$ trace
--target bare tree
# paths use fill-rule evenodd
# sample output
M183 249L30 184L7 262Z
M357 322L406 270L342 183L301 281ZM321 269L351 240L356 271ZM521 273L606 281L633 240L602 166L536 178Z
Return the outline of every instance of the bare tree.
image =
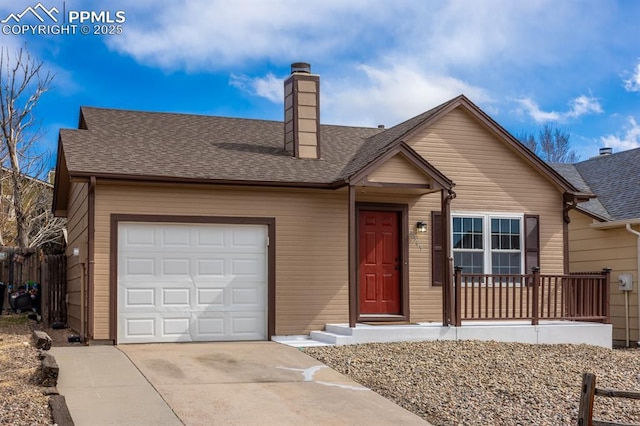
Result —
M545 161L551 163L574 163L579 161L579 157L575 151L571 149L569 142L570 135L566 132L557 128L552 129L549 125L545 125L539 132L537 137L532 133L523 133L518 138L524 145Z
M43 64L32 57L26 49L21 48L13 54L6 48L0 48L0 137L2 138L0 150L2 168L1 173L7 176L8 189L2 189L2 195L11 204L6 210L10 217L15 219L15 244L23 248L47 241L52 237L38 236L43 229L53 228L59 230L61 220L44 213L51 205L44 205L52 190L51 185L37 178L45 175L47 162L47 153L38 148L37 143L42 136L40 121L36 119L35 109L42 95L48 91L54 76L43 68ZM41 227L37 230L33 229L36 225Z

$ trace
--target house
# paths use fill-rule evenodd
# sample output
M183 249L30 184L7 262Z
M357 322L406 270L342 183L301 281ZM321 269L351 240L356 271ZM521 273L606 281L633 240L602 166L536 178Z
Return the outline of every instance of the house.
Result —
M596 270L606 267L612 268L612 285L610 290L611 316L614 344L626 345L632 343L640 345L640 317L638 311L640 304L640 294L638 290L638 272L640 268L640 186L638 182L640 174L640 148L615 153L609 148L601 148L599 156L574 164L553 164L554 168L577 187L583 191L594 193L598 197L578 205L570 212L569 237L570 271Z
M388 129L320 124L320 81L307 64L297 63L284 83L284 122L81 107L78 130L60 130L53 208L56 214L68 218L69 324L91 340L124 343L161 341L269 339L277 335L299 335L321 330L328 324L399 324L429 322L449 325L461 318L453 307L453 263L467 273L521 276L536 267L546 274L562 275L566 270L567 213L579 202L591 198L537 157L463 95ZM504 300L512 314L511 299L529 302L530 286L515 285L512 278L510 286L521 292ZM564 313L546 313L546 318L566 318Z

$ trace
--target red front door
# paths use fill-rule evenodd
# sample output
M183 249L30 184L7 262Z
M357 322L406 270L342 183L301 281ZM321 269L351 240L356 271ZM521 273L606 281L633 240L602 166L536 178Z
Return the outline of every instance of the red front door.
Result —
M359 213L359 308L360 314L401 314L400 309L401 304L400 279L401 260L399 250L399 212L389 211L361 211Z

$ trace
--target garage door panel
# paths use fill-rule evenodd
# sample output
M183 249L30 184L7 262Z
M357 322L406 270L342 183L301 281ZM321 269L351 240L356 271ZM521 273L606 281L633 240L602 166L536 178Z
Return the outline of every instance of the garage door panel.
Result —
M160 231L161 235L161 244L163 247L172 248L176 247L183 248L187 248L191 246L191 241L192 237L190 228L184 226L174 225L168 225L163 227Z
M157 320L161 323L160 333L160 338L163 341L175 342L186 341L192 341L190 333L190 316L180 315L177 312L175 318L168 315L165 315Z
M231 300L230 302L232 305L243 306L246 308L252 308L262 306L264 306L264 298L262 294L262 289L252 288L244 288L241 287L237 288L232 288L230 292Z
M195 276L225 276L225 262L223 258L198 258L196 262L195 269Z
M118 258L118 343L224 340L264 340L266 336L267 275L266 242L266 226L246 225L202 225L143 223L121 223L119 231Z
M125 244L129 247L137 247L141 248L148 247L154 247L156 243L156 238L154 229L150 227L136 227L134 228L127 228L122 234Z
M194 331L193 338L194 341L217 341L228 340L225 328L225 314L222 312L201 312L193 316L192 327Z
M224 298L224 288L198 288L196 291L197 295L196 302L200 307L224 307L225 303Z
M182 307L188 309L192 305L191 298L191 292L192 292L190 288L162 288L161 291L161 308Z
M154 288L127 288L124 294L124 308L136 308L149 307L153 308L156 304L155 297L156 292Z
M235 336L239 336L241 339L250 340L263 339L264 336L257 334L255 331L264 328L264 316L257 312L253 313L243 312L230 312L228 323L232 329L228 331Z
M155 265L156 263L154 258L146 258L127 258L123 265L122 265L124 269L123 273L127 276L155 276Z
M135 343L150 342L157 338L157 319L154 313L141 314L141 313L125 315L120 314L118 324L120 336L124 336L128 342Z
M191 270L191 260L188 258L168 258L166 257L161 260L162 268L162 275L166 276L169 275L175 275L190 276Z
M201 248L213 249L216 248L220 249L224 249L225 245L225 232L224 228L212 228L208 227L197 232L196 243L196 247Z
M264 246L264 236L256 233L251 228L247 227L248 228L244 228L234 229L231 233L230 244L230 248L237 249L248 249L261 250Z

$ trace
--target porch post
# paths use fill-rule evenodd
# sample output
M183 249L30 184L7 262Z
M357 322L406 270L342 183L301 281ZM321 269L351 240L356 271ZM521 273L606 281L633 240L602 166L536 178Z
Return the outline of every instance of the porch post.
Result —
M602 291L603 314L606 318L605 323L608 324L610 323L610 282L611 268L607 267L603 268L602 272L604 276L604 285Z
M533 277L533 287L532 292L533 290L532 301L532 325L539 325L539 299L540 277L540 267L532 267Z
M454 314L453 310L452 283L452 271L450 255L450 245L449 224L451 220L450 213L450 202L455 196L455 192L451 188L441 190L441 204L442 218L441 222L443 262L442 266L443 270L442 296L443 302L443 326L447 326L451 325Z
M357 277L356 270L357 266L356 251L356 213L355 209L356 189L354 185L348 185L348 262L349 314L349 327L356 327L357 315Z
M462 281L461 276L463 267L459 266L455 266L455 280L454 315L454 320L453 318L454 325L458 327L461 326L461 283Z

